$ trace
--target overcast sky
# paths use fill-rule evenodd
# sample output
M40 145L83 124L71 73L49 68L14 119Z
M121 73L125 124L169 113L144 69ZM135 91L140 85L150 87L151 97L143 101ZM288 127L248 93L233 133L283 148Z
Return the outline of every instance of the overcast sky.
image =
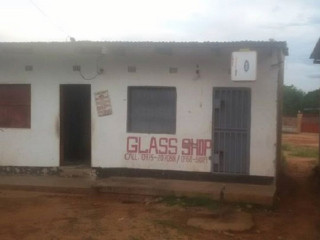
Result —
M88 40L107 41L111 40L128 41L229 41L252 40L267 40L271 38L280 41L287 41L289 49L289 55L286 59L285 72L285 84L292 84L306 91L313 90L320 87L320 65L314 65L309 58L311 52L320 36L320 0L198 0L89 0L0 0L0 42L23 41L66 41L71 36L78 40Z

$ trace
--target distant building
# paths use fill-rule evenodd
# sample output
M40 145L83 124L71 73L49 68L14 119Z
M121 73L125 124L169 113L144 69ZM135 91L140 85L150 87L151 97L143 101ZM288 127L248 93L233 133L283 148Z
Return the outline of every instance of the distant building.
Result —
M314 48L312 53L311 54L310 58L314 60L314 64L320 64L320 37Z

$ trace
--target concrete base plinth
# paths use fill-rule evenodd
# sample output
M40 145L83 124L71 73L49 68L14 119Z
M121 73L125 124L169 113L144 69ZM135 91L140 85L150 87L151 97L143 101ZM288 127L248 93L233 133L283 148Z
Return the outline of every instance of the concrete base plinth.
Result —
M112 193L126 193L159 196L171 195L193 197L208 197L217 200L221 200L222 195L225 202L237 202L252 203L262 205L270 206L273 204L275 192L275 185L264 185L242 184L233 183L213 182L178 180L159 179L149 178L112 177L108 178L95 181L95 186L99 192Z
M0 176L0 188L4 188L47 191L66 192L86 192L97 191L101 193L110 193L133 194L155 196L166 196L168 195L192 197L207 197L216 200L221 200L221 196L225 202L238 202L251 203L269 206L273 204L275 192L275 185L259 185L231 183L194 181L145 178L121 177L111 177L97 180L92 177L87 177L83 178L79 177L68 177L70 178L55 176L16 176Z

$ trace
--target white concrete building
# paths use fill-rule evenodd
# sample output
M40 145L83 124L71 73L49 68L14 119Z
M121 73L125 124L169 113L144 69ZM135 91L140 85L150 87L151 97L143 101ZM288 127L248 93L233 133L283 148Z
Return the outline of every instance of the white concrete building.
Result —
M279 106L283 76L284 57L287 53L286 42L257 42L245 41L220 43L212 42L201 43L129 42L64 42L42 43L0 43L0 163L2 171L34 171L31 169L41 169L52 173L62 166L71 165L79 165L96 168L99 174L131 174L142 175L191 177L196 175L205 179L232 178L236 177L256 180L267 179L271 183L275 176L279 142L278 130L279 126Z

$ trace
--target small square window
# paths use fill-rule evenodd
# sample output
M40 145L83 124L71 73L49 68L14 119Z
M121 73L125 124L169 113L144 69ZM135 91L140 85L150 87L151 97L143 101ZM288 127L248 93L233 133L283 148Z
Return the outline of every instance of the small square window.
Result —
M133 73L137 72L136 71L136 67L134 66L128 66L128 72Z
M73 71L81 71L81 66L79 65L74 65L73 67Z
M176 88L172 87L128 87L128 106L127 129L128 132L143 133L160 133L175 134L176 130L176 98L177 100Z
M26 65L25 67L25 71L33 71L33 66L31 65Z
M169 73L173 74L178 72L178 68L174 67L170 67L169 69Z

